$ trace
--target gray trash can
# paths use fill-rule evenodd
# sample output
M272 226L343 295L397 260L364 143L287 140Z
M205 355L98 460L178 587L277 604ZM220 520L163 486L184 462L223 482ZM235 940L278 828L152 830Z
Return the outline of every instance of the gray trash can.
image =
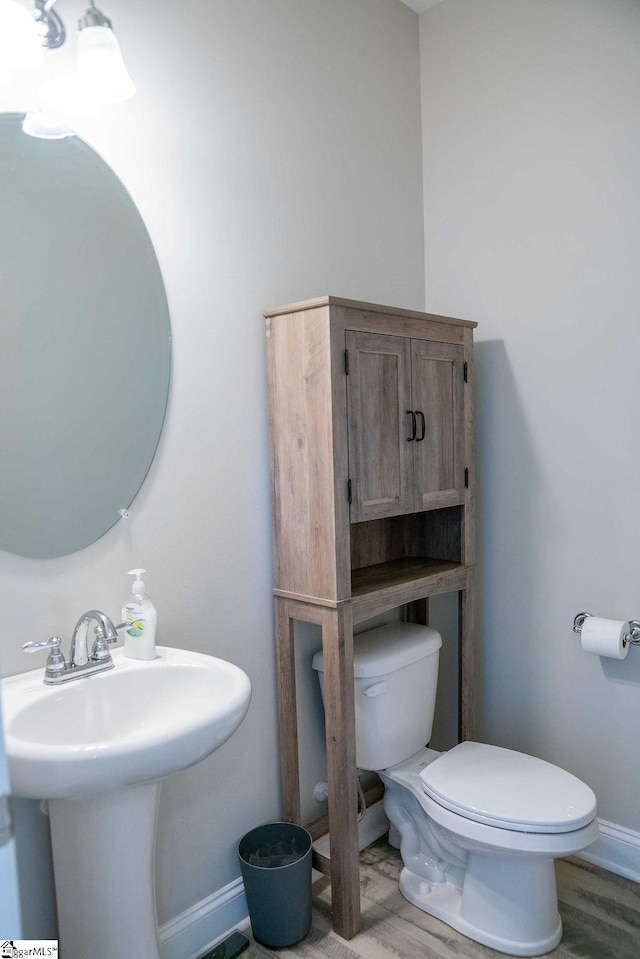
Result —
M238 853L253 935L256 941L269 948L283 948L291 946L307 936L311 923L312 838L302 826L284 822L277 822L256 827L245 835L238 844Z

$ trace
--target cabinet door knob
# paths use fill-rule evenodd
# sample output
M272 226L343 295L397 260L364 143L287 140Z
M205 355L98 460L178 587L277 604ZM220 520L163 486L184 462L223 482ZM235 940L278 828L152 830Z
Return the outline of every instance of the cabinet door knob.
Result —
M426 429L426 425L424 413L420 411L416 411L416 416L420 418L421 422L421 433L416 439L417 442L423 441L425 437Z
M413 410L406 410L406 413L411 416L411 421L412 425L411 427L412 431L412 435L406 439L410 442L416 440L417 430L417 426L416 415Z

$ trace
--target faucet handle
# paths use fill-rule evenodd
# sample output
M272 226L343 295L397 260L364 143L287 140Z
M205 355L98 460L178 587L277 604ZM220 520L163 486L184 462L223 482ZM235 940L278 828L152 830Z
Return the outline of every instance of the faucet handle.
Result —
M101 621L95 626L94 633L97 643L107 645L112 645L118 642L117 630L122 626L126 626L127 624L114 625L111 619L105 615L104 618L104 627Z
M90 660L94 662L101 661L107 661L111 659L110 653L107 646L116 640L107 639L104 632L101 627L96 627L94 631L96 637L94 641L91 653Z
M23 650L27 652L32 652L49 648L50 652L46 663L45 676L54 679L60 675L65 670L66 666L65 658L61 651L61 638L57 636L52 636L47 641L41 642L29 642L23 645Z
M117 642L119 638L117 634L119 630L127 629L131 626L131 622L127 621L121 622L123 623L113 624L110 620L110 624L113 628L113 632L105 636L101 626L96 626L94 631L99 639L104 640L107 644L111 645Z
M90 657L92 661L108 661L111 657L107 646L115 644L118 640L117 630L129 627L130 623L125 622L115 625L107 618L107 631L106 633L101 624L96 625L94 630L95 638Z
M98 622L94 629L95 638L92 650L91 657L91 661L106 661L111 659L108 646L115 644L118 640L117 630L122 628L127 627L128 623L122 623L115 626L109 617L103 614L104 620Z
M22 649L26 652L32 652L45 649L59 650L61 645L61 638L57 636L52 636L47 641L35 642L30 642L23 644Z

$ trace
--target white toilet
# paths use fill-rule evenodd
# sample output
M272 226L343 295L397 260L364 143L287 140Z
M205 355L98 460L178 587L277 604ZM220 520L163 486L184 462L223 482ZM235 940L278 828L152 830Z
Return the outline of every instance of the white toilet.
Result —
M432 628L414 624L392 623L354 637L357 765L360 769L377 771L385 785L384 807L391 824L390 841L400 847L404 867L400 877L400 891L410 902L480 943L515 956L537 956L555 949L562 935L555 883L554 858L579 852L598 839L595 795L589 787L571 774L547 762L508 749L466 741L441 754L424 746L430 740L434 713L441 635ZM312 660L323 686L323 660L321 651Z

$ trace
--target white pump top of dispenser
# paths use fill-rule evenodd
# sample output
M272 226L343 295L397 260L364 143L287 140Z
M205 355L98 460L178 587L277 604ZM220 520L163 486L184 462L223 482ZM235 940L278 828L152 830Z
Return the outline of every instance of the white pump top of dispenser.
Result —
M132 593L137 599L141 599L145 593L145 585L141 578L142 574L146 573L146 569L139 568L128 571L127 575L131 575L136 577L132 587Z

